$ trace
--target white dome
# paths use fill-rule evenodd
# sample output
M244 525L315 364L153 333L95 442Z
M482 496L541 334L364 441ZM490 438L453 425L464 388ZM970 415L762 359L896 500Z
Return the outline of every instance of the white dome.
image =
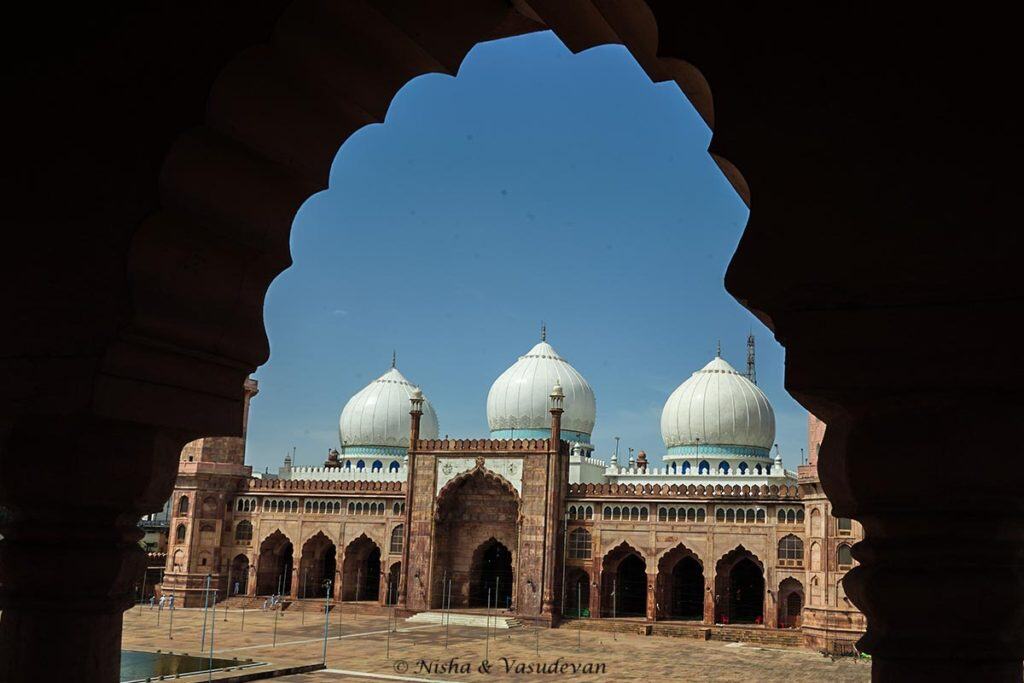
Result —
M774 442L775 432L774 412L764 393L755 385L720 357L716 357L679 386L669 397L663 409L661 421L662 437L670 454L691 454L699 448L700 452L745 455L766 455Z
M487 416L492 438L545 438L550 432L549 396L557 383L564 393L564 411L561 425L563 432L576 432L564 435L566 439L589 442L596 420L596 404L594 392L586 380L545 341L541 341L497 378L490 388L487 401Z
M339 436L343 454L360 453L403 453L408 449L410 430L410 399L417 387L408 381L396 368L393 367L353 396L346 404L341 413L339 421ZM438 439L438 422L436 414L429 401L424 399L420 427L421 439Z

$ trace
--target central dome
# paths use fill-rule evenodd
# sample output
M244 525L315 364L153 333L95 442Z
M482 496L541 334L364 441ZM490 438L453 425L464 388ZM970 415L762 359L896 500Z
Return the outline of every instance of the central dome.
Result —
M492 438L500 439L523 438L547 438L550 434L549 396L555 384L560 384L564 393L564 411L561 422L563 439L589 443L596 419L596 402L593 390L579 372L559 355L547 341L541 341L497 378L490 388L487 401L487 416Z
M695 452L767 456L775 438L775 420L773 410L764 393L753 383L720 357L716 357L684 382L670 395L663 409L661 424L662 436L670 455L691 455Z
M411 419L410 415L412 391L418 387L408 381L396 367L392 366L388 371L365 387L349 399L341 413L339 421L339 436L343 454L384 454L401 455L406 452L409 444ZM429 401L424 399L420 427L421 438L435 440L438 436L438 422L436 414Z

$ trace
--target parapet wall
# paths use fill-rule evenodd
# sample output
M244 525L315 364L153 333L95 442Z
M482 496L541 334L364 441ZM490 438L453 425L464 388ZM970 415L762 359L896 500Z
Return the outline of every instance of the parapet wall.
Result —
M568 490L568 498L605 497L687 497L750 498L799 499L798 485L778 485L763 486L755 485L723 485L635 484L570 484Z
M416 440L414 451L419 452L501 452L522 451L545 452L550 450L550 439L442 439L424 440ZM560 441L560 451L568 455L570 446L568 442Z
M405 481L329 480L305 480L257 479L253 478L248 480L245 488L242 492L270 491L277 492L289 491L302 492L335 491L351 492L384 493L388 492L397 494L404 493L405 487Z

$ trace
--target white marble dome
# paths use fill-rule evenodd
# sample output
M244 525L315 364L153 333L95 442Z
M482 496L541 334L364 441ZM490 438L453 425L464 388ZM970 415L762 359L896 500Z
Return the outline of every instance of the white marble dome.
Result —
M580 373L557 353L553 347L545 341L541 341L498 377L489 390L487 402L488 423L492 438L546 438L550 433L549 395L556 384L560 385L564 394L564 410L561 426L565 440L589 442L596 420L596 402L593 390Z
M364 453L404 453L409 446L411 397L417 387L408 381L397 368L393 367L350 398L342 410L339 421L339 436L343 454ZM438 422L436 414L429 401L424 400L420 428L421 439L438 439Z
M664 406L661 419L662 436L670 455L692 454L690 448L710 454L716 452L715 447L724 454L733 448L738 454L767 455L775 439L775 419L772 407L764 394L757 386L720 357L716 357L680 385L670 396Z

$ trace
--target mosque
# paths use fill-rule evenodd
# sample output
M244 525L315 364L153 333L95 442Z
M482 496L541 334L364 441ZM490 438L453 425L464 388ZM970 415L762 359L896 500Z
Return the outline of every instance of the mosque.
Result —
M524 622L554 626L566 619L584 619L589 628L635 626L649 633L698 634L708 637L801 643L822 650L847 652L865 629L864 618L846 597L840 580L852 566L851 545L863 536L857 522L832 516L817 475L817 452L825 425L809 416L807 463L787 472L774 444L775 420L772 406L755 381L752 358L744 374L718 354L669 394L661 415L664 466L651 467L645 452L596 458L591 438L597 417L595 392L582 375L543 339L496 378L487 396L488 439L440 439L438 415L423 391L393 366L347 401L339 417L339 449L332 449L321 467L300 467L289 456L276 475L254 473L244 462L244 438L206 438L184 447L173 497L166 565L159 591L189 605L201 604L207 576L222 600L255 604L276 593L290 606L352 603L353 610L394 606L401 614L429 616L439 610L497 609ZM246 421L256 382L246 383Z

